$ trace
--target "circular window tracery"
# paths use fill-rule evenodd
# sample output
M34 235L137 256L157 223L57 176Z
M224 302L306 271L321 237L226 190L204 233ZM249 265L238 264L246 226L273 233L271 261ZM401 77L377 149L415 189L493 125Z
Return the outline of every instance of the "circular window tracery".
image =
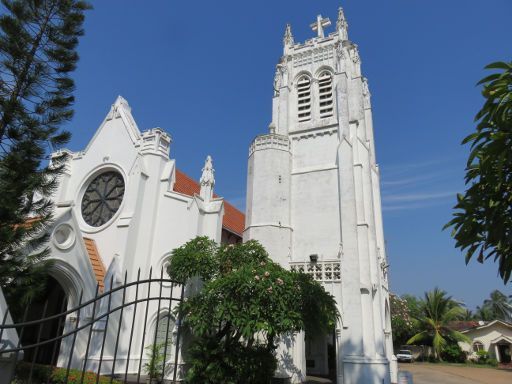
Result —
M75 239L75 234L73 228L68 224L60 224L53 232L53 241L55 246L61 249L67 249L71 247L74 243Z
M81 206L82 217L87 224L93 227L99 227L108 222L115 214L118 211L123 199L125 188L124 180L121 174L116 171L106 171L97 176L90 182L85 191L82 199Z

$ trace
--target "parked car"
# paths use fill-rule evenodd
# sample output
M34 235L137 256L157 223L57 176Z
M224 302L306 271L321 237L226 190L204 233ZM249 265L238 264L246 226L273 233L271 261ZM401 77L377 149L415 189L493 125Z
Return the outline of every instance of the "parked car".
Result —
M407 362L412 363L414 360L412 353L410 350L399 350L398 354L396 354L396 357L399 362Z

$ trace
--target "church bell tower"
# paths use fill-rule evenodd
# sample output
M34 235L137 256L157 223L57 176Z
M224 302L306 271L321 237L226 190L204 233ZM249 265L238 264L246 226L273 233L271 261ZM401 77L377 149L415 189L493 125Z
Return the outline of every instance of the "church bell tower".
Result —
M372 383L387 384L396 373L396 364L393 360L387 270L383 231L378 167L376 163L370 95L367 79L361 75L361 62L357 46L348 39L348 24L340 7L334 32L326 33L331 21L320 16L310 25L316 36L302 43L295 43L290 25L286 26L283 42L283 55L277 65L273 85L272 118L268 133L255 138L249 149L245 240L254 239L260 241L274 260L286 268L308 273L336 298L341 319L332 335L315 336L300 334L280 350L286 349L288 359L280 357L280 374L291 377L293 382L303 382L306 374L326 374L335 370L338 384ZM329 365L329 360L337 361L333 366Z

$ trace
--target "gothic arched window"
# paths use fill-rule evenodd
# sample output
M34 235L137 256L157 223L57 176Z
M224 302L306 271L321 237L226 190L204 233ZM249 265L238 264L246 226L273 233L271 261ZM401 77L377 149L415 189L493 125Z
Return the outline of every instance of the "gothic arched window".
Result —
M156 337L156 344L159 344L161 346L165 345L166 341L170 345L169 341L173 336L174 329L175 327L175 323L172 317L168 313L164 313L160 315L158 323L158 329L155 329ZM169 354L169 349L167 353ZM170 346L167 347L170 348Z
M311 118L311 79L305 75L300 77L297 83L297 89L298 111L298 118L299 122L306 121Z
M333 98L332 79L332 75L328 72L323 72L319 77L318 81L319 87L319 106L320 118L324 118L329 117L333 115Z

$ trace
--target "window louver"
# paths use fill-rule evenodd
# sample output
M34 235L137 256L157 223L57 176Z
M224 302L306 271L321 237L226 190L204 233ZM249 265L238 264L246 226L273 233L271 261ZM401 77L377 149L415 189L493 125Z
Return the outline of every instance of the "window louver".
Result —
M304 76L299 80L297 84L298 104L298 118L299 122L306 121L311 118L311 81L308 77Z
M324 118L329 117L333 115L333 103L332 80L332 76L328 73L323 73L319 79L319 104L320 118Z

